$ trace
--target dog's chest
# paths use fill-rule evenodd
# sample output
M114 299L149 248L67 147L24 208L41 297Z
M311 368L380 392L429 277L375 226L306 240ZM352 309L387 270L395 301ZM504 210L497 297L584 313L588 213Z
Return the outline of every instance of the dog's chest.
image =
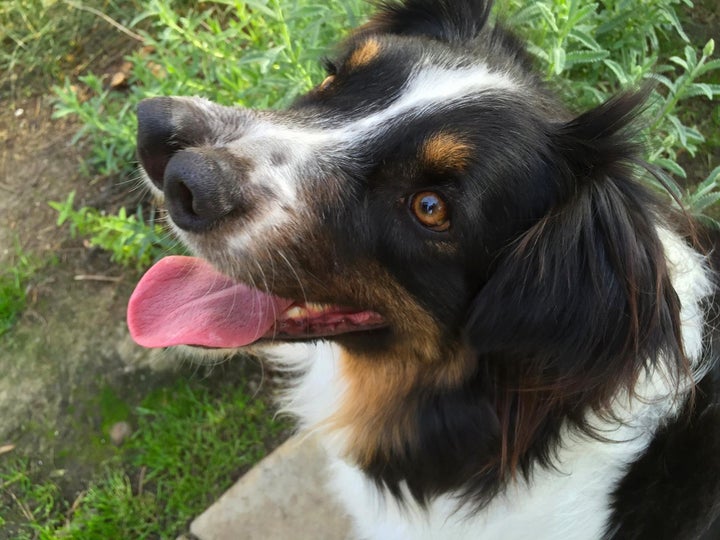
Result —
M559 538L596 540L602 536L611 513L610 497L628 465L646 448L655 426L637 425L614 428L610 436L618 442L610 444L568 433L557 455L557 469L536 469L530 483L521 482L509 486L503 494L494 498L489 505L480 510L467 506L457 511L457 503L451 493L437 498L423 512L411 502L402 508L391 495L380 493L374 484L360 470L333 456L346 442L341 437L321 439L330 457L330 487L354 521L358 538L377 540L476 540L554 540ZM344 389L336 365L338 351L332 344L324 344L295 346L275 350L275 360L291 369L304 371L304 375L288 393L284 406L299 417L306 428L321 424L336 407Z
M626 462L636 456L637 446L621 449L615 445L609 453L607 446L597 442L587 442L562 452L566 464L557 470L537 470L530 485L522 482L509 487L503 495L494 498L488 506L480 510L467 506L457 510L457 502L450 493L435 499L426 510L421 510L412 502L401 508L390 495L382 493L357 469L340 460L330 460L331 487L354 521L357 538L377 540L554 540L561 538L576 540L597 540L602 537L611 514L610 498L616 484L624 472Z

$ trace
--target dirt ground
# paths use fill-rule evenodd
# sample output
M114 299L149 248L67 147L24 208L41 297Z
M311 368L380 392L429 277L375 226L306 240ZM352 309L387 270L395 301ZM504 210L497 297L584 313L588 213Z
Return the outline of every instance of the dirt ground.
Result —
M89 401L104 385L113 384L133 373L146 372L152 374L171 363L130 343L124 324L125 305L136 276L125 274L110 264L105 254L68 239L68 230L56 227L57 213L46 202L65 200L71 190L76 190L78 203L102 206L116 197L115 190L102 183L92 185L79 174L84 147L68 144L78 127L70 121L52 121L50 99L39 97L18 105L0 115L0 264L11 264L17 249L41 265L28 288L29 303L14 331L0 338L0 445L15 445L16 451L52 461L54 453L81 423L74 422L72 410L80 414L91 407Z
M16 457L28 458L34 479L52 478L69 502L103 471L103 464L117 453L110 439L107 418L103 418L103 401L108 397L133 411L152 390L173 385L178 379L193 380L209 388L231 384L246 384L257 389L256 398L266 400L270 385L264 384L265 375L257 362L235 361L216 366L195 365L170 352L146 350L131 342L125 321L126 305L140 274L111 263L107 253L87 245L82 239L70 239L68 226L57 227L57 212L48 205L48 201L64 201L75 190L75 207L88 206L114 213L122 206L134 212L142 192L124 178L89 178L83 162L90 144L71 142L81 125L69 118L54 119L50 85L60 83L45 76L31 77L24 91L9 91L0 73L0 269L15 263L19 251L39 267L27 284L28 303L12 331L0 336L0 471ZM139 44L109 31L103 21L98 21L83 37L67 75L73 79L86 71L105 75L108 82L123 62L123 56Z

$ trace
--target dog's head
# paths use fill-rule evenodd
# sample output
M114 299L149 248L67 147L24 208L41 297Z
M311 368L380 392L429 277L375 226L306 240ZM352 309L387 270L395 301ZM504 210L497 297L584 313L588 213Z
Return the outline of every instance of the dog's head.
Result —
M344 351L341 368L349 384L346 399L332 421L357 435L351 454L364 468L395 489L403 479L418 498L473 480L476 491L528 457L545 459L563 420L581 422L587 408L602 409L620 388L630 388L642 369L661 352L684 366L678 319L679 308L655 226L657 206L632 177L637 150L626 129L643 97L628 93L574 119L554 100L538 80L519 42L501 27L488 27L489 0L409 0L388 4L343 43L324 80L286 111L257 111L220 106L199 98L154 98L139 105L138 155L152 184L163 195L176 232L204 261L177 257L161 263L140 285L131 305L130 326L140 342L150 346L184 344L235 348L262 339L334 339Z

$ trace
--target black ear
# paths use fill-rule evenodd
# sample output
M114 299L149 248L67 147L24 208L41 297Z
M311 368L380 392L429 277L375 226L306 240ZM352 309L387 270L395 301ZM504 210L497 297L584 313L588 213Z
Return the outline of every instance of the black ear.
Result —
M379 11L364 28L376 32L403 35L421 35L452 43L459 43L470 40L479 34L486 23L494 0L405 0L401 2L391 1L381 2Z
M627 129L648 91L618 97L569 122L551 128L551 157L561 202L508 247L491 276L475 298L468 317L467 334L471 345L480 356L503 364L503 370L520 387L529 385L548 388L561 386L579 400L575 405L600 406L616 392L619 383L630 385L648 359L655 359L661 353L677 361L678 369L687 369L680 338L679 301L669 278L663 246L658 235L659 208L651 194L635 180L638 148Z

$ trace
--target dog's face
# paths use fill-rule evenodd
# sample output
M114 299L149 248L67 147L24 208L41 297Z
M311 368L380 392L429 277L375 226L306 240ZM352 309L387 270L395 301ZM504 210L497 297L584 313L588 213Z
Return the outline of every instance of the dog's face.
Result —
M234 348L262 339L334 339L344 351L340 367L349 387L333 423L355 431L355 459L394 489L404 479L417 497L473 479L479 492L532 453L543 458L566 417L578 421L585 408L605 406L618 387L631 385L645 358L655 358L661 349L681 359L677 305L653 222L653 204L624 164L635 159L635 148L621 132L643 97L625 95L572 120L539 83L516 39L499 27L487 28L489 1L409 0L388 5L342 44L323 81L286 111L272 112L223 107L198 98L154 98L139 107L138 153L152 186L163 195L175 230L193 251L214 265L175 258L151 271L136 292L128 318L135 336L150 346L184 344Z
M300 303L326 304L369 313L370 331L348 337L347 342L366 341L373 346L427 339L426 360L440 360L441 344L457 347L470 302L487 278L500 250L557 202L558 190L553 165L549 100L533 87L518 44L504 33L481 30L487 12L469 4L456 8L477 21L466 29L451 28L440 9L429 28L395 28L407 16L388 9L350 36L328 67L328 77L285 112L260 112L223 107L195 98L161 98L144 102L139 109L139 156L154 186L164 194L172 221L190 248L231 277Z

